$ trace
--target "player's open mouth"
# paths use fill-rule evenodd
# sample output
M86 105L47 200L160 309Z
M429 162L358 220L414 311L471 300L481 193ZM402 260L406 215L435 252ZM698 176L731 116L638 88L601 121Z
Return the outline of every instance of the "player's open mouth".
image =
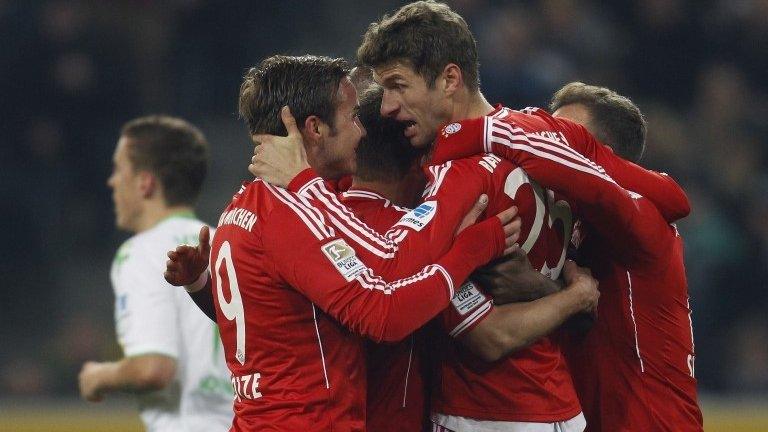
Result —
M418 124L414 121L405 121L406 127L404 131L404 134L406 138L413 138L416 134L416 124Z

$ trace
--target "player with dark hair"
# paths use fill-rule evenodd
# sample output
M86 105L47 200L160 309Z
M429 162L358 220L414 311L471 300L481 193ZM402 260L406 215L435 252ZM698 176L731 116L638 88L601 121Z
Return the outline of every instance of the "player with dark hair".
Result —
M113 262L111 275L115 298L115 316L117 335L125 357L117 362L86 362L80 374L80 394L89 401L100 401L108 392L127 391L137 393L142 419L149 431L205 431L226 429L231 423L232 415L229 379L216 327L202 316L188 296L170 287L160 276L167 249L182 241L194 242L198 231L205 224L194 216L193 209L206 175L208 160L208 145L204 136L197 128L181 119L164 116L149 116L132 120L123 126L113 159L114 168L107 185L112 189L117 227L135 234L120 247Z
M545 146L562 141L570 142L578 151L591 155L622 184L650 197L668 221L687 213L687 200L679 187L669 178L648 172L607 152L582 128L567 122L562 124L542 116L491 106L479 91L475 42L464 20L446 5L430 1L420 1L404 6L395 13L370 26L358 51L358 62L374 69L375 78L384 88L381 113L406 123L405 135L415 147L428 148L436 137L464 136L462 119L487 115L520 131ZM455 362L443 371L442 392L436 397L435 427L453 430L518 430L582 430L584 426L575 392L558 347L550 341L542 341L504 364L481 365L462 353L448 357ZM468 162L455 157L471 157L474 152L454 156L450 162L433 156L427 169L432 184L425 194L428 205L420 211L429 213L433 231L441 220L452 220L450 211L435 212L432 203L461 203L463 194L488 187L491 207L496 203L502 206L513 196L523 218L523 249L528 252L532 263L546 274L556 277L560 272L572 226L573 214L581 210L573 200L542 188L528 178L524 171L492 155L476 156ZM572 166L607 180L603 168L590 161L579 159ZM274 181L287 184L301 168L298 164L290 169L283 167L275 171ZM277 145L255 155L254 166L276 162ZM299 152L302 146L273 137L273 144L281 142ZM494 177L490 185L482 180L484 175L478 166ZM307 181L299 177L293 186L301 189ZM451 204L441 204L443 210Z
M597 298L593 280L574 268L568 268L567 281L571 283L565 290L532 302L493 306L488 298L471 282L467 281L457 293L451 305L443 313L440 321L444 333L468 345L478 355L485 358L499 358L524 347L555 329L569 316L580 311L592 309ZM423 188L423 174L413 169L422 152L411 145L403 134L404 124L379 115L382 92L381 86L373 86L360 94L359 118L366 131L366 135L359 144L357 154L357 170L352 179L351 188L339 194L339 200L351 210L366 224L376 230L386 231L410 210L399 206L409 207L418 201L418 192ZM425 418L421 352L435 348L434 338L426 347L420 343L424 335L416 334L397 345L370 344L367 357L368 381L368 431L388 431L395 425L402 430L418 432Z
M682 240L676 228L665 227L652 237L646 256L638 255L625 260L614 260L609 245L602 244L606 238L599 225L584 228L587 235L582 241L581 261L594 265L602 279L601 291L605 293L594 329L584 337L569 341L565 350L583 408L591 431L609 431L646 424L649 430L703 430L703 421L698 403L694 366L695 354L689 297L685 275ZM550 106L554 116L567 118L581 124L623 158L638 162L645 149L646 123L638 107L627 98L609 89L576 82L566 85L554 94ZM642 218L653 218L655 212L646 210Z
M258 179L243 185L222 214L210 249L211 277L206 284L204 248L180 248L170 253L165 277L176 285L190 285L189 291L211 290L236 397L233 430L365 430L365 365L361 334L377 341L397 341L404 338L445 308L453 296L453 287L462 282L474 268L511 250L517 236L513 209L462 230L460 234L434 241L441 254L432 262L432 254L415 250L396 251L388 244L380 245L383 258L347 244L356 235L341 231L329 221L346 216L324 212L306 198ZM305 141L308 162L327 178L338 178L354 169L354 149L362 135L355 111L357 100L343 61L314 56L292 57L274 55L247 73L240 93L240 110L255 140L263 133L279 133L280 118L288 113L286 106L296 107L300 126L293 123L287 131ZM184 265L187 253L197 256L193 266ZM377 272L399 280L388 283ZM365 263L377 263L376 271Z

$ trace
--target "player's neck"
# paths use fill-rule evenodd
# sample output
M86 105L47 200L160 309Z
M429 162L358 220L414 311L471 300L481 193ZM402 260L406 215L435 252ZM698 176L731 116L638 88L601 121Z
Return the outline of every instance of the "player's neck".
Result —
M188 217L194 217L194 211L193 207L185 205L172 206L168 206L163 203L152 201L147 202L140 218L138 222L136 231L137 233L148 230L152 228L168 218L179 216Z
M350 189L361 189L373 192L387 199L395 205L403 207L411 207L415 202L414 191L421 192L421 187L414 187L409 175L399 181L367 181L363 180L358 177L354 177Z
M457 97L451 120L453 122L485 116L491 113L494 109L493 105L491 105L480 91L474 92L467 91Z

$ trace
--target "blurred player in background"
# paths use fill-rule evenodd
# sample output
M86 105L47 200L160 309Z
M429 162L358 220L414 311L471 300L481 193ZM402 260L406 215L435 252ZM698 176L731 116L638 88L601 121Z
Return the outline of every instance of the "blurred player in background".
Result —
M641 214L644 219L656 219L659 229L639 248L627 244L625 253L615 254L605 243L610 233L602 232L599 224L584 227L585 238L581 239L581 261L594 268L603 294L595 327L583 338L572 339L565 350L588 423L588 431L610 431L634 429L673 431L701 431L703 427L702 415L698 405L694 363L695 356L689 299L684 264L682 239L675 227L666 226L657 213L649 209ZM570 119L586 127L596 137L625 159L638 163L644 152L646 124L641 112L630 100L606 88L571 82L556 92L549 107L554 116Z
M232 392L217 327L202 315L187 295L170 286L162 277L167 250L181 243L195 243L203 222L195 217L193 209L205 179L208 161L208 145L200 130L183 120L164 116L147 116L130 121L123 127L113 158L113 171L107 183L113 191L117 227L136 234L120 247L113 262L111 275L115 298L115 316L117 333L125 358L115 362L85 362L79 377L81 396L89 401L99 402L109 393L123 391L136 393L142 419L148 431L226 431L232 422Z

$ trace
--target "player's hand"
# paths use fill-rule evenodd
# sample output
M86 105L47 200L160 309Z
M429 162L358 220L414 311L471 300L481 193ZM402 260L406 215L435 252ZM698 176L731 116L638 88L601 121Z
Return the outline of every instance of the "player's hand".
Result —
M469 226L473 225L486 209L488 202L488 196L482 193L468 213L465 216L459 225L456 232L457 235Z
M580 267L570 260L567 260L564 266L563 274L566 285L565 290L575 295L579 306L580 310L584 312L595 313L600 295L598 288L598 281L592 277L591 272L588 268Z
M495 215L499 219L503 228L505 236L505 245L504 256L513 252L520 246L516 243L520 234L521 224L521 220L517 214L517 207L513 206ZM457 229L456 236L468 227L475 224L480 215L485 211L488 203L488 196L482 193L479 198L465 216Z
M532 301L554 293L561 289L560 283L552 280L534 269L530 263L527 255L522 248L517 248L514 252L477 269L471 276L472 281L477 283L489 294L494 298L494 304L498 305L511 303Z
M301 134L288 106L284 106L281 111L281 118L287 130L288 135L284 137L272 135L252 135L255 146L254 155L248 168L250 173L271 184L286 188L290 181L309 166Z
M206 271L209 265L210 243L210 231L208 226L203 226L200 231L199 236L199 242L198 246L180 245L174 250L167 253L168 258L164 275L165 280L172 285L177 286L191 285L199 279L202 274Z
M521 225L521 220L519 216L517 207L513 206L497 214L496 217L501 221L505 236L505 249L503 253L504 256L514 253L519 248L518 241L520 235Z
M84 364L79 374L79 388L81 397L90 402L100 402L104 399L104 395L101 389L101 372L104 367L102 363L93 362L89 361Z

